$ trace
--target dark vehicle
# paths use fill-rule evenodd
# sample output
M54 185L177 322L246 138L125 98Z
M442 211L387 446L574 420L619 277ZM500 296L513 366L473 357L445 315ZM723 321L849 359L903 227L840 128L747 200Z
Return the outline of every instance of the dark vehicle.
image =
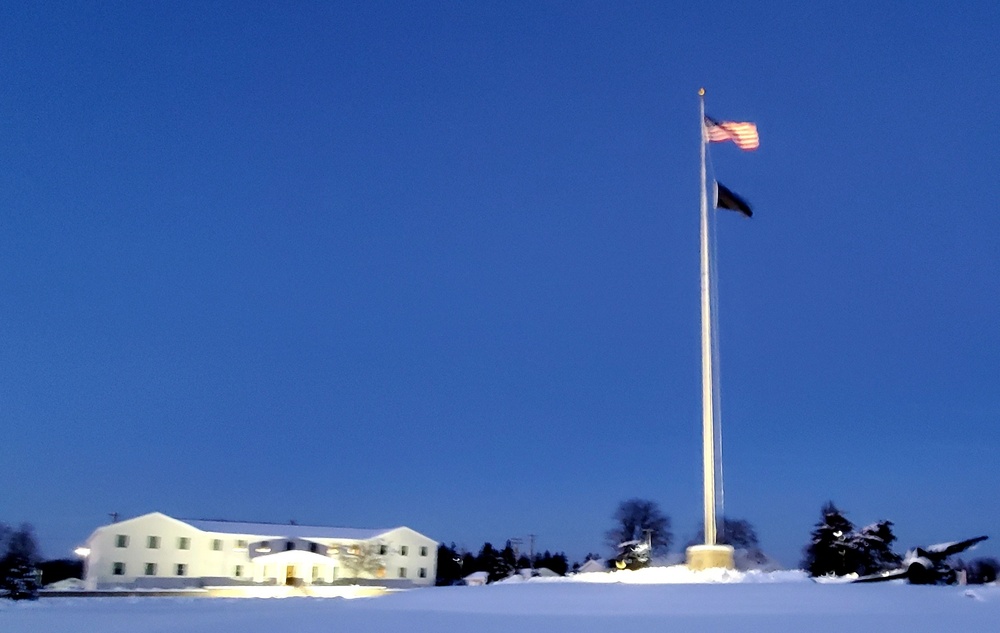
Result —
M645 539L639 540L626 541L618 545L619 553L613 560L615 567L620 570L635 570L644 568L648 566L650 562L651 552L651 534L647 529Z
M961 541L938 544L926 547L917 547L907 552L903 560L902 567L898 570L862 577L854 581L859 583L878 582L900 579L906 579L910 584L929 585L948 585L957 583L957 572L945 561L948 557L962 552L987 539L987 536L981 536Z

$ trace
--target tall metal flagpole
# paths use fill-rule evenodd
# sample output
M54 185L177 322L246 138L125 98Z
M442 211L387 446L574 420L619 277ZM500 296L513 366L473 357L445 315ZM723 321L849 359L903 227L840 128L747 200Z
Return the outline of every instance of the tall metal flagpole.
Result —
M704 525L705 545L716 546L715 485L715 448L712 349L712 331L710 267L708 229L708 204L706 162L705 111L705 91L703 87L699 90L700 102L700 115L699 124L701 131L700 155L701 163L700 253L701 265L701 326L702 348L703 426Z

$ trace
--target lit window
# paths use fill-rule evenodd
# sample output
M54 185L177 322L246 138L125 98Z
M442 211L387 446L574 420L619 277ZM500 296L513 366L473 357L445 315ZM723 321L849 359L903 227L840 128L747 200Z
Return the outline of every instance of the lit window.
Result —
M156 563L145 563L145 567L144 574L147 576L155 576L157 567Z
M187 565L183 563L178 563L176 566L176 576L183 576L187 575Z
M407 556L408 554L408 546L404 545L400 546L400 555L403 556Z
M160 536L147 536L147 549L158 549L160 546Z
M114 562L112 571L113 575L121 576L125 574L125 562Z
M407 574L407 569L404 567L400 567L398 573L398 577L401 578L406 578Z
M237 577L242 577L243 575L243 566L241 565L236 565L234 571L234 576Z
M128 548L128 536L123 534L117 534L116 537L116 548Z
M223 546L223 542L222 539L213 539L212 544L212 550L215 551L221 551Z
M190 550L190 537L178 537L178 549L185 550ZM180 575L182 574L177 574Z
M420 556L425 557L428 555L428 548L425 546L421 546L420 549Z
M418 574L420 578L426 578L427 576L427 572L426 568L421 567Z

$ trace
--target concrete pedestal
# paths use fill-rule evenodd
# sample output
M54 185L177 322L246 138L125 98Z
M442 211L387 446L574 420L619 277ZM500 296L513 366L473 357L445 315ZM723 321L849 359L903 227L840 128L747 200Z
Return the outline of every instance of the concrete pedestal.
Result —
M698 571L713 568L734 569L734 548L728 545L698 545L689 547L686 549L687 565L692 571Z

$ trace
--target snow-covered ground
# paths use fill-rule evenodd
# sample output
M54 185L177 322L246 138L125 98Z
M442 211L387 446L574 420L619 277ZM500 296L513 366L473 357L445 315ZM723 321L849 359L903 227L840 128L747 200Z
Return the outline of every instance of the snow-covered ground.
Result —
M691 577L691 573L647 570L643 572L580 575L575 580L512 581L481 587L426 588L352 600L309 598L259 599L159 598L47 598L31 603L0 602L0 630L4 633L56 633L60 632L117 633L203 632L273 633L277 631L399 631L408 633L541 631L551 633L686 631L735 633L752 631L785 632L905 631L909 633L1000 630L1000 587L922 587L893 583L869 585L812 582L795 573Z

